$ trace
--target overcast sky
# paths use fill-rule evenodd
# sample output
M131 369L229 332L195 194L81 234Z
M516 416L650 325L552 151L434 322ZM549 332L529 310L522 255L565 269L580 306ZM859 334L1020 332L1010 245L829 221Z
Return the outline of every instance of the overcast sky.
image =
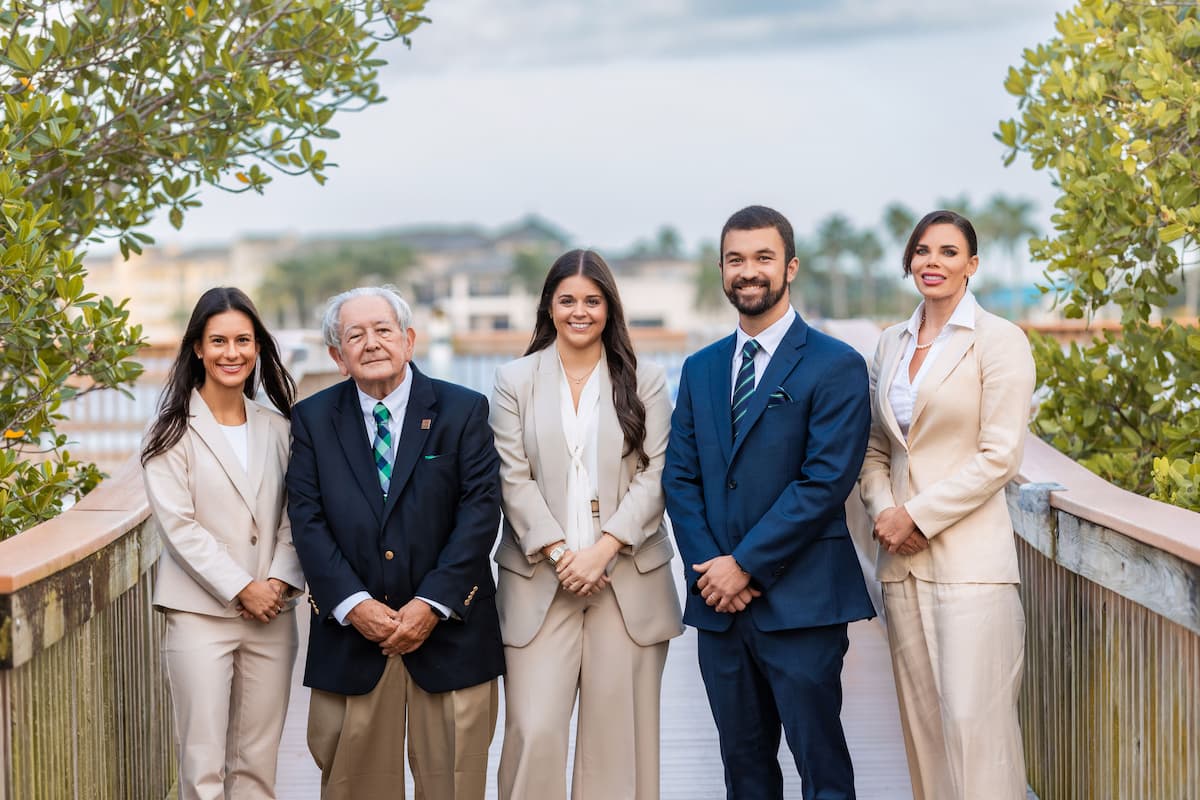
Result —
M858 225L875 225L885 204L898 200L924 212L939 198L965 193L980 202L996 191L1033 198L1046 220L1056 196L1045 173L1034 173L1024 157L1003 168L1003 147L992 138L999 120L1016 115L1016 102L1001 86L1009 66L1019 64L1022 50L1051 38L1055 14L1072 6L1062 0L624 0L606 3L595 0L431 0L427 12L434 22L415 31L412 49L389 46L381 81L389 102L333 121L343 137L326 148L337 164L324 188L307 178L279 177L262 196L205 191L179 233L160 221L150 231L163 243L220 242L244 233L366 231L424 223L476 223L495 228L535 212L559 225L579 244L615 250L652 235L664 223L677 227L690 247L716 236L727 214L751 202L776 206L804 236L830 212L843 211Z

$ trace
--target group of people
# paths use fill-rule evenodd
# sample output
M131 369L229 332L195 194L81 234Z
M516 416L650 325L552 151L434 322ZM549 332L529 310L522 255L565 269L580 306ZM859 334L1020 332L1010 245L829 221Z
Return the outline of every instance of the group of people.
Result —
M1023 625L1015 549L1002 488L1018 467L1035 375L1028 345L1020 329L980 308L967 286L979 263L975 229L956 212L933 211L912 231L902 261L923 299L909 321L883 332L871 369L850 346L805 324L789 296L798 267L791 224L775 210L753 205L732 215L721 232L719 271L739 321L735 332L686 359L673 408L663 368L636 358L613 273L596 252L576 249L559 257L546 276L527 353L497 370L493 401L416 368L411 309L389 286L352 289L331 299L322 323L324 342L345 381L301 401L252 302L237 288L211 289L194 308L142 453L147 492L164 539L153 603L167 615L164 654L179 741L179 798L271 798L297 640L294 609L307 588L310 628L303 683L311 689L307 736L326 800L404 797L404 743L418 799L482 799L504 675L505 723L497 784L505 800L566 800L569 726L577 713L572 800L655 800L659 794L659 697L668 644L688 623L698 630L699 664L719 738L728 798L782 798L779 740L785 734L808 798L854 798L853 770L840 719L848 623L875 615L845 521L845 502L857 483L874 525L890 647L914 798L1024 798L1026 781L1016 709L1023 662ZM683 560L686 601L682 610L672 570L673 539Z

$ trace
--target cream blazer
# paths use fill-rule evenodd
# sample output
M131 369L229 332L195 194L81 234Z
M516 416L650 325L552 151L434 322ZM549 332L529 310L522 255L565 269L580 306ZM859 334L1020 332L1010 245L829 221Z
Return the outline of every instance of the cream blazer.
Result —
M565 537L568 455L562 424L560 397L561 367L553 345L503 366L497 372L490 418L501 463L503 526L495 557L500 568L497 601L504 644L521 648L536 635L559 588L554 568L540 552L542 548ZM636 452L623 456L624 438L616 415L606 357L599 362L598 485L601 529L624 543L609 576L629 637L642 646L664 641L682 633L680 604L669 567L674 551L662 518L665 505L661 485L671 410L664 369L654 364L639 363L637 378L638 394L646 409L645 449L650 464L639 469Z
M249 470L244 470L205 402L195 390L191 394L189 426L181 439L169 450L151 459L144 467L144 480L151 508L162 529L164 545L159 561L153 596L154 607L225 617L239 616L234 603L237 593L253 580L275 577L300 590L304 584L300 563L293 546L286 509L285 473L290 449L289 422L281 415L247 398L246 406Z
M877 549L877 579L883 582L903 581L910 573L921 580L944 583L1019 583L1019 576L1012 526L1003 489L1020 467L1036 373L1027 336L1015 325L980 308L976 312L975 329L956 328L923 379L916 398L907 441L901 433L887 397L910 336L905 322L883 332L870 371L872 426L866 455L859 479L860 492L872 521L886 508L902 504L930 543L930 547L910 557Z

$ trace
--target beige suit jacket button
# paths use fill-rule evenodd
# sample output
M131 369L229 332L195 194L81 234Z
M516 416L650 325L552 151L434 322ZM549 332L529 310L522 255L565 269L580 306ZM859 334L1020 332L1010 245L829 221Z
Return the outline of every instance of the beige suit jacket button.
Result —
M258 540L258 536L252 536L250 540L251 545L256 545Z
M394 559L394 552L391 550L387 550L384 554L385 559L390 561Z

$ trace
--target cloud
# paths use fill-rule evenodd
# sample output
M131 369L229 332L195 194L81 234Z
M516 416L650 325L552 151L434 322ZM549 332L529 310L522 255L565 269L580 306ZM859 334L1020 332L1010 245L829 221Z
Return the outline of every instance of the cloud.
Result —
M959 0L662 0L632 0L605 3L592 0L505 0L437 0L426 8L432 23L413 34L413 51L394 60L406 70L433 71L490 71L514 68L603 63L607 61L730 56L815 48L880 37L892 38L951 30L966 36L987 36L995 27L1051 18L1067 4L1062 0L979 0L967 4Z

